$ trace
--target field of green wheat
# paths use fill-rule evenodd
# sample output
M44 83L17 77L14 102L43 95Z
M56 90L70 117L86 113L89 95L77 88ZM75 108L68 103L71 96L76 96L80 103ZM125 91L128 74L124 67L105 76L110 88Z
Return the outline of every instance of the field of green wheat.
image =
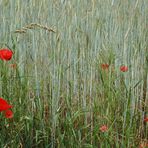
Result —
M3 105L0 100L0 148L144 148L148 147L148 0L0 0L0 98L7 101L12 106L6 116ZM4 49L10 50L14 53L11 58L4 59L7 55L3 53Z

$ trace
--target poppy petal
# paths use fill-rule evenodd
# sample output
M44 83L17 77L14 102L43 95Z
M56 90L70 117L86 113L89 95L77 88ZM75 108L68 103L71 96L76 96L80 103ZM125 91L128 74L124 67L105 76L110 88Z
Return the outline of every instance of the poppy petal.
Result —
M8 110L4 112L6 118L13 118L13 112L10 110Z

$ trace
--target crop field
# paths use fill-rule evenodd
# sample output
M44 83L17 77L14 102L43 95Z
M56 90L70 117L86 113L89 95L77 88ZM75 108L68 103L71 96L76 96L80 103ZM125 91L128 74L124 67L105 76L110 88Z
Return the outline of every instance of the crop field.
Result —
M148 0L0 0L0 148L148 148Z

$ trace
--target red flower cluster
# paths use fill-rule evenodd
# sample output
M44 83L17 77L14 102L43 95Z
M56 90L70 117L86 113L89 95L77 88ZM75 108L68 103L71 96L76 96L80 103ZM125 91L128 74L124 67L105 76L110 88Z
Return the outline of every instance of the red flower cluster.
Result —
M0 112L4 112L6 118L12 118L13 117L13 113L10 109L12 108L12 105L9 105L7 101L2 98L0 98Z
M0 50L0 59L3 60L7 61L11 60L13 54L12 50L5 48L4 48Z
M13 112L11 111L12 105L10 105L7 101L2 98L0 98L0 112L3 112L5 117L8 118L12 118L13 116ZM0 59L4 61L8 61L11 60L13 53L13 51L7 48L2 48L4 49L0 49Z
M120 66L120 71L123 72L127 72L128 71L128 67L124 65ZM108 70L110 65L105 63L103 64L101 64L101 68L104 70Z

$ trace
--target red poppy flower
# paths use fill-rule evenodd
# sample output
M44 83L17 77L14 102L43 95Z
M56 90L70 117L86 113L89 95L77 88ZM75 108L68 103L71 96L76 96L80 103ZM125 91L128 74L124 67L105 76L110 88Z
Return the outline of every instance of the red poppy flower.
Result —
M105 70L109 68L109 64L101 64L102 69Z
M144 122L148 122L148 117L145 117L144 120Z
M9 61L12 57L13 53L12 50L5 48L3 49L1 49L0 52L0 59L3 60Z
M126 66L120 66L120 71L125 72L129 71L128 70L128 67Z
M13 112L10 110L6 110L4 113L6 118L13 118Z
M106 132L108 129L109 128L105 125L102 125L100 128L101 133L102 132Z
M11 108L13 107L7 103L7 101L2 98L0 98L0 112L3 111L5 111Z

